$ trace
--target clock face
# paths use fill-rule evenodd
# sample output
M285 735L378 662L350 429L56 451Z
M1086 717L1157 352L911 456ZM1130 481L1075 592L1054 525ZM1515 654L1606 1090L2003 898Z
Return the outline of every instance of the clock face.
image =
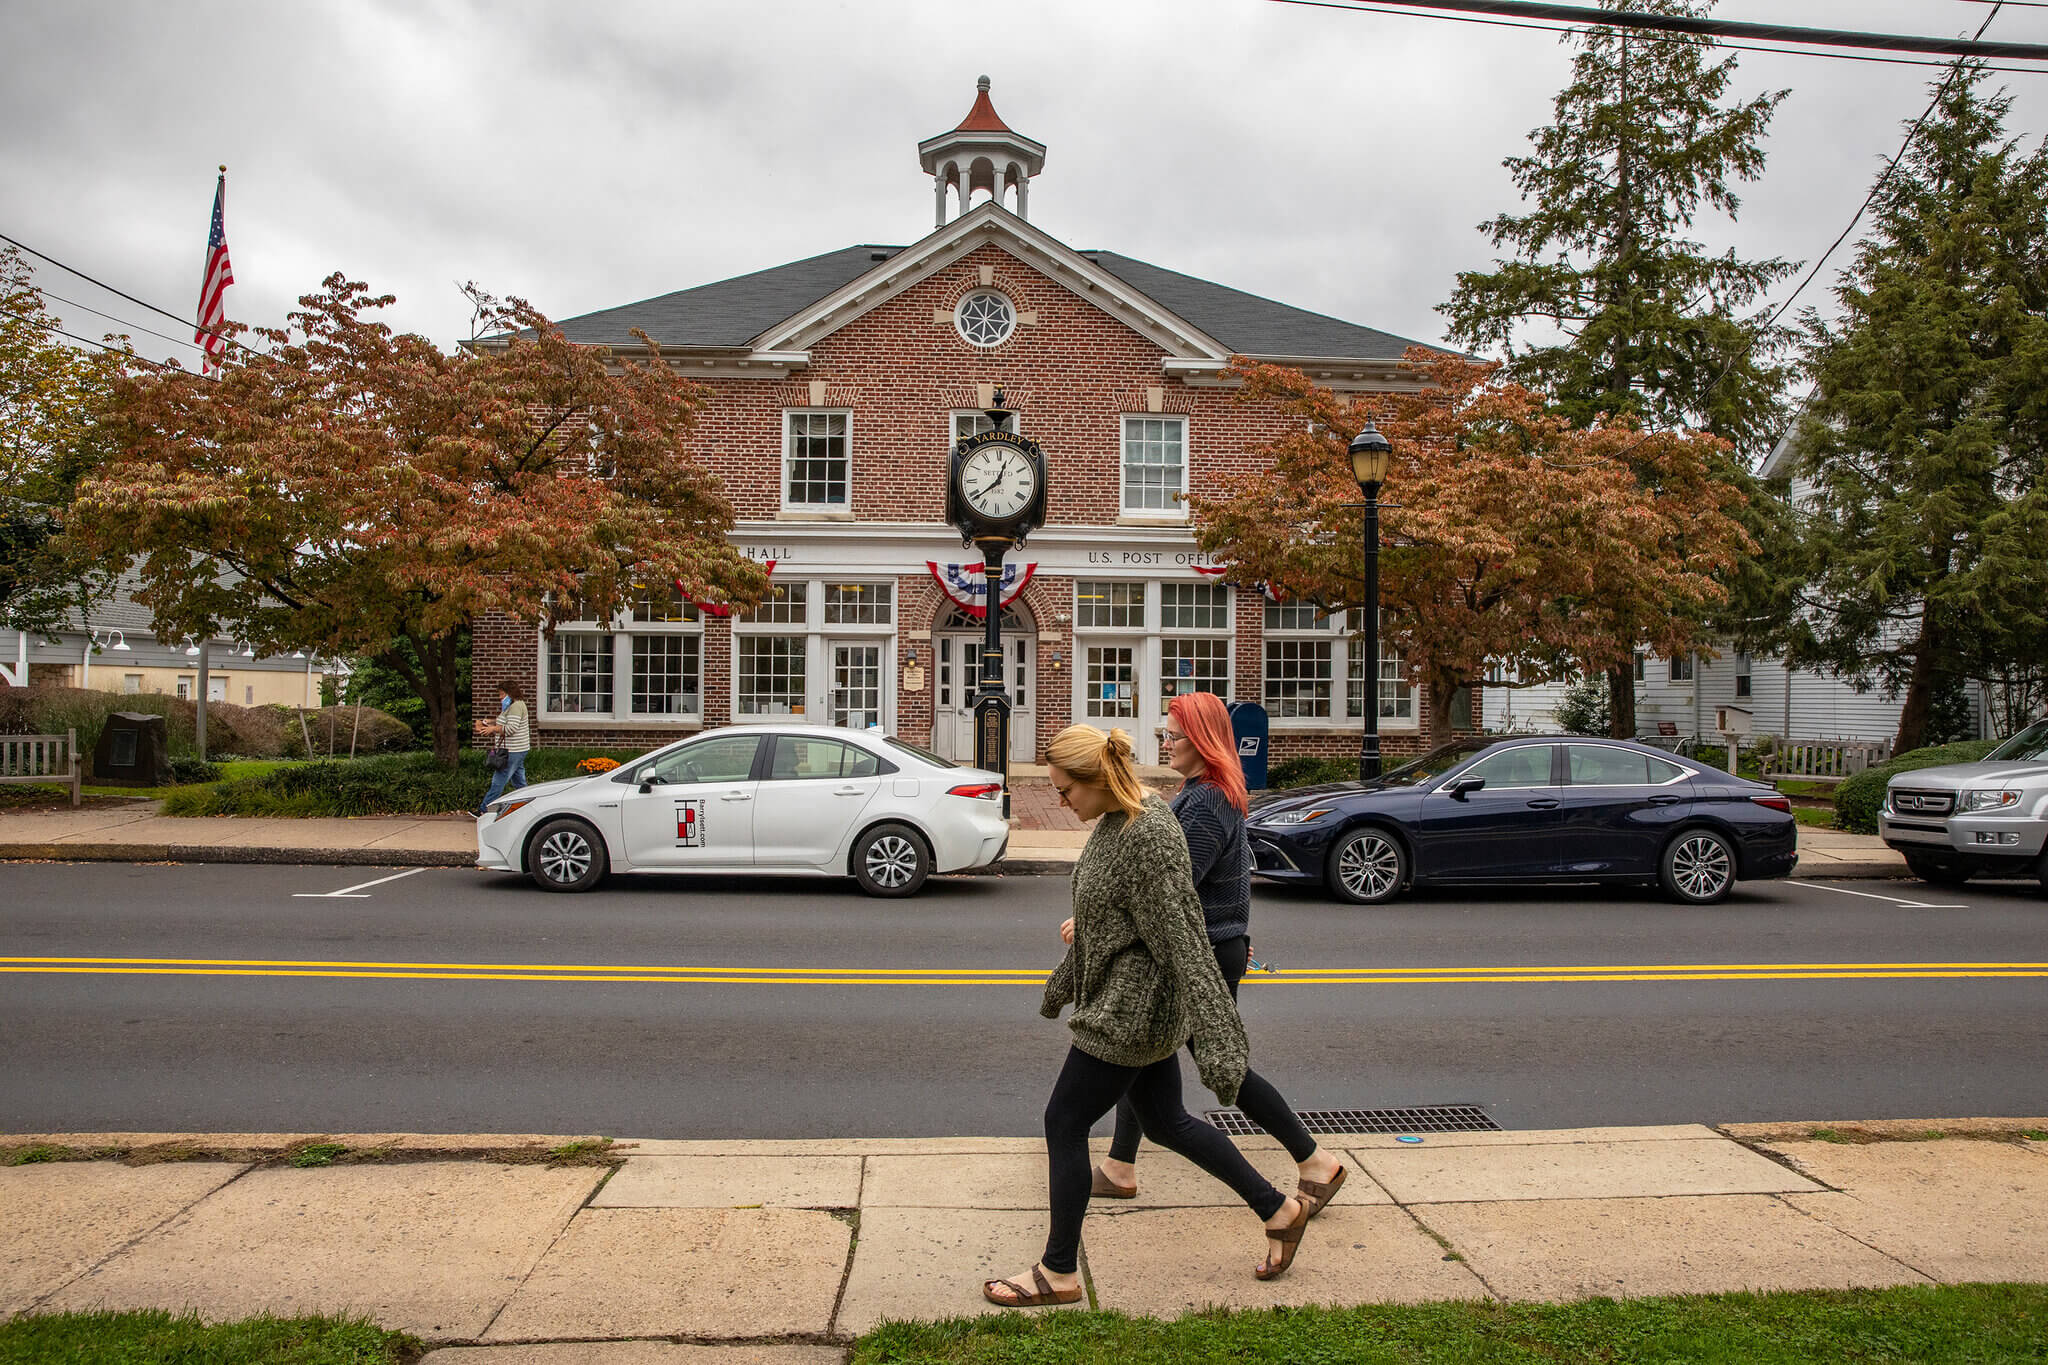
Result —
M1021 514L1037 492L1037 469L1030 457L1019 447L1001 443L990 443L978 447L963 461L959 476L961 493L966 502L976 513L995 521L1007 521Z

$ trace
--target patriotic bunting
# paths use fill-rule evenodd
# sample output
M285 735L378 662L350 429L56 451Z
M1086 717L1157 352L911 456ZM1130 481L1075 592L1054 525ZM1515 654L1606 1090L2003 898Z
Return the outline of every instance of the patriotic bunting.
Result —
M942 564L926 560L927 568L949 598L967 614L977 617L985 616L987 591L984 564ZM1035 572L1036 562L1022 565L1012 563L1004 566L999 605L1006 607L1015 601Z

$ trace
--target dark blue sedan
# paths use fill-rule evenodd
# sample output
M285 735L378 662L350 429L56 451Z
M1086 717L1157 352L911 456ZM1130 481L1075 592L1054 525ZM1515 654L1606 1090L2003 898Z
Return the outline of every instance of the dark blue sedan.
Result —
M1337 898L1360 904L1386 903L1407 887L1456 883L1657 882L1676 900L1701 906L1721 900L1736 881L1789 875L1797 859L1796 825L1787 799L1771 788L1641 744L1570 736L1518 736L1455 742L1393 769L1374 782L1351 782L1258 794L1252 804L1248 828L1257 874L1279 881L1325 884Z

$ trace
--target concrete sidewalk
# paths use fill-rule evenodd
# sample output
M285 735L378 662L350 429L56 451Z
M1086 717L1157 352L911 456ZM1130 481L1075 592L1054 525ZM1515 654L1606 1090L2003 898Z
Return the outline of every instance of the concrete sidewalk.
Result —
M436 1365L716 1361L839 1362L844 1343L886 1318L935 1318L986 1312L980 1282L1028 1268L1045 1237L1044 1147L1034 1139L617 1142L592 1165L547 1164L571 1138L385 1135L42 1134L0 1138L0 1315L98 1308L195 1309L208 1319L353 1310L441 1345ZM1869 1124L1681 1126L1565 1131L1326 1137L1352 1173L1342 1193L1309 1230L1296 1266L1278 1281L1257 1283L1258 1227L1226 1190L1169 1153L1146 1150L1136 1201L1097 1201L1086 1222L1083 1268L1095 1307L1170 1317L1203 1307L1471 1299L1566 1300L1585 1297L2048 1278L2048 1117ZM1240 1139L1255 1166L1289 1189L1294 1167L1273 1141ZM119 1152L119 1159L15 1161L34 1145ZM346 1146L336 1164L300 1169L286 1158L314 1140Z
M0 860L247 863L391 866L474 866L476 854L474 822L466 816L323 818L168 817L157 814L154 802L133 805L0 814ZM1904 860L1875 837L1800 826L1797 877L1850 878L1904 877ZM1064 875L1072 866L1089 832L1075 821L1076 828L1014 828L1006 858L995 870L1006 875Z

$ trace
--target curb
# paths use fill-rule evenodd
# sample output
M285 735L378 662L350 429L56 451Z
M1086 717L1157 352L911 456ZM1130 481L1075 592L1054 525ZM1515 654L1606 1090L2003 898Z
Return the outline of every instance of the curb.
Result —
M1832 880L1879 879L1912 880L1911 875L1901 862L1845 862L1832 864L1799 865L1790 875L1791 880Z
M0 844L0 861L115 862L145 863L168 862L228 864L365 866L384 867L475 867L477 854L465 851L417 850L363 848L347 849L302 849L238 846L204 846L148 844L15 844Z

